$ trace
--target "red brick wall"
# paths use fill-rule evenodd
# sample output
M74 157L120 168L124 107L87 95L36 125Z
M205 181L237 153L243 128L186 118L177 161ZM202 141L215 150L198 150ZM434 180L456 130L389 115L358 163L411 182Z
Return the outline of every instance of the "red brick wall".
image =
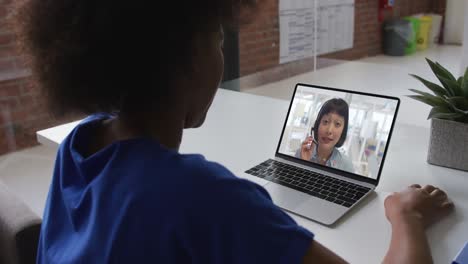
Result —
M15 38L13 33L7 22L8 15L10 10L9 6L12 1L10 0L0 0L0 73L11 72L23 69L25 68L21 62L21 57L19 53L14 49L14 44Z
M29 72L25 67L20 54L15 48L15 38L13 33L7 22L7 17L11 0L0 0L0 155L9 152L32 146L37 144L35 132L48 127L53 126L65 121L65 119L59 121L52 117L47 110L45 98L41 95L39 90L34 86L32 81L29 77Z
M69 122L79 117L75 116L57 119L48 111L45 98L41 94L39 90L31 79L27 77L20 77L9 80L0 81L0 155L10 152L33 146L38 144L36 138L36 131L57 125L65 122Z
M12 80L4 81L0 82L0 154L31 146L36 144L35 135L35 131L48 126L54 124L53 120L48 114L41 99L38 95L38 91L31 85L31 81L27 78L20 78Z
M259 7L257 12L254 16L252 21L248 25L241 27L239 33L240 75L242 76L276 66L279 61L279 27L278 6L279 0L264 0Z
M267 0L263 1L258 13L250 25L241 27L239 34L240 62L240 74L243 76L260 71L278 66L279 58L279 31L278 8L279 0ZM353 48L335 53L324 55L323 57L336 59L351 60L379 54L382 52L381 38L382 40L381 25L378 21L378 0L355 0L355 20L354 43ZM444 14L445 4L445 0L395 0L394 13L386 12L385 17L388 18L392 16L405 16L425 12L435 11L440 14ZM302 62L290 62L293 64Z

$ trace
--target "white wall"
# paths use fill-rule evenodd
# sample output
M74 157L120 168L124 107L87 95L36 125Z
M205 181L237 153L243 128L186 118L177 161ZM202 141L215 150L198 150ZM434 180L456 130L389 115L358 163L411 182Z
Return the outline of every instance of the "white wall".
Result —
M447 0L447 4L445 17L444 34L444 44L462 44L463 40L463 33L465 9L466 4L466 0Z
M465 70L468 66L468 17L466 16L465 15L464 22L464 31L463 29L464 34L463 41L462 56L461 63L460 76L464 74ZM468 14L468 4L466 4L464 9L464 13L467 14Z

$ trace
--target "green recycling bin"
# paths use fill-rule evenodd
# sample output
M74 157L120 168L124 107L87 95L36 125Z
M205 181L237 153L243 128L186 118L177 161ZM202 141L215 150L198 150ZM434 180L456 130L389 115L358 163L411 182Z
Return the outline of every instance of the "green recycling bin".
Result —
M405 53L406 55L413 54L417 49L417 38L420 28L420 19L415 17L404 17L405 20L410 21L412 28L412 33L408 43L405 49Z

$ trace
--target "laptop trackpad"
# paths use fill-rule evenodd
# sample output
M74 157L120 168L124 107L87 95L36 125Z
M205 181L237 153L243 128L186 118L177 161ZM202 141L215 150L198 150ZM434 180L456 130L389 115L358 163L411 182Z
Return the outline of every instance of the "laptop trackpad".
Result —
M267 190L275 204L283 208L294 211L300 207L300 205L310 199L310 195L299 192L275 183L270 182L270 183L263 187Z
M270 182L264 187L270 194L274 203L278 206L286 210L309 219L319 222L326 225L331 225L345 213L349 209L309 195L289 188L275 183Z

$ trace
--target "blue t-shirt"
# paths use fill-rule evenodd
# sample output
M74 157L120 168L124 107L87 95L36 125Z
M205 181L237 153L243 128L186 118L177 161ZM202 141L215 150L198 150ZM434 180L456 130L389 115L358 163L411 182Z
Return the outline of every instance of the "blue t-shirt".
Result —
M200 155L183 155L168 149L151 139L141 138L115 142L86 158L82 154L93 137L93 132L103 119L111 117L107 115L92 115L76 127L60 146L44 214L38 252L37 263L250 263L300 263L313 238L313 234L295 223L293 219L273 204L270 197L264 188L249 181L238 178L221 165L206 160Z

